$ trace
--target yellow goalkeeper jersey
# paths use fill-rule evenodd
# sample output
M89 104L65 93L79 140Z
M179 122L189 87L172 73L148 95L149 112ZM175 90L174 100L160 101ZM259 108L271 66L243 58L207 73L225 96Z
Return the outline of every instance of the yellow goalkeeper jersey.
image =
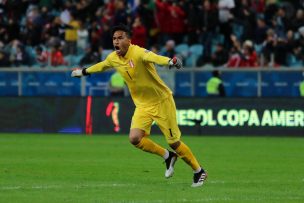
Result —
M115 51L108 55L105 60L90 67L85 71L88 73L102 72L110 68L114 68L121 74L125 81L129 89L131 95L136 107L145 107L157 104L167 97L172 94L171 90L168 88L158 75L154 65L154 63L163 66L168 64L170 58L158 55L150 51L140 47L136 45L131 44L125 56L118 56Z

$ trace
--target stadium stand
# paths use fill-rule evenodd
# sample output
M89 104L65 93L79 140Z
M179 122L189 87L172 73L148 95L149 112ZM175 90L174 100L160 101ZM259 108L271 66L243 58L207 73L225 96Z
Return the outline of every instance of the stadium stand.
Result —
M248 0L244 1L232 0L228 10L229 18L227 22L222 21L223 16L221 5L225 5L225 0L217 1L208 0L202 1L178 1L172 0L163 2L159 0L154 1L150 0L135 1L131 0L104 1L84 0L80 2L70 0L45 3L48 1L7 1L0 2L0 26L1 30L0 45L0 50L9 56L9 66L23 65L39 67L34 51L37 46L44 46L49 51L53 46L57 46L64 56L69 66L75 65L84 54L82 49L78 49L78 53L70 57L67 50L71 45L65 38L66 30L71 30L73 23L69 23L74 15L77 24L81 24L81 29L78 25L74 29L86 34L88 43L96 53L101 46L105 51L111 49L111 39L108 28L115 24L124 23L131 27L135 18L139 17L146 30L147 36L146 48L149 49L157 43L161 48L169 38L175 41L177 53L185 56L186 46L190 47L193 44L200 44L205 48L204 63L210 62L210 54L218 43L224 44L229 53L233 53L233 45L228 37L232 34L242 43L247 40L252 40L258 56L259 66L284 66L297 67L303 65L304 25L303 3L299 1L254 1ZM263 38L256 39L255 34L262 31L257 29L257 19L261 19L266 23L264 31L273 32L272 39L268 39L270 34L262 33ZM196 52L188 51L186 66L196 66L195 60L199 54ZM177 17L179 23L175 23L173 12L181 14ZM83 44L83 36L79 33L79 44ZM288 31L294 34L291 39L287 39ZM125 11L124 16L119 12L122 6ZM269 55L274 54L274 61L270 61ZM287 49L281 49L280 45L285 45ZM212 36L211 46L208 36ZM22 52L16 53L19 46ZM109 53L104 53L103 58ZM50 66L52 60L48 60ZM18 62L14 59L19 57ZM23 54L24 59L20 59ZM266 59L261 62L261 58Z
M24 90L22 95L34 95L38 84L45 85L43 81L45 73L34 72L47 68L62 69L74 67L78 65L85 66L100 60L104 60L112 50L112 43L110 27L119 23L126 23L131 29L135 19L140 18L146 32L145 48L157 51L161 54L165 49L166 41L175 45L171 54L179 55L183 60L188 72L176 73L175 80L177 95L186 96L205 96L198 90L204 86L204 79L208 76L207 72L193 72L197 69L227 67L228 62L234 61L233 68L236 68L233 73L225 73L223 78L230 82L225 85L237 86L237 81L244 77L253 82L248 83L254 90L252 96L258 95L256 89L259 76L270 86L286 84L286 91L274 93L261 86L266 95L279 95L296 96L297 94L289 90L297 87L297 76L303 68L304 54L304 9L302 1L275 0L271 1L257 0L247 0L243 1L235 0L230 1L229 9L223 13L222 6L228 3L224 0L216 1L210 0L198 1L124 0L107 1L85 0L80 2L71 0L64 0L60 1L0 1L0 67L5 68L26 67L36 71L14 72L1 72L0 76L6 86L1 86L3 95L18 95L18 91ZM80 31L75 54L71 54L67 48L72 45L66 41L66 30L74 30ZM281 73L268 73L261 71L267 67L288 70L300 70L290 73L292 80L282 82ZM53 81L46 85L50 90L55 83L60 86L62 80L67 73L57 73L49 78ZM255 72L242 73L241 68L248 68L245 64L254 64ZM228 96L247 96L242 93L238 94L228 88ZM17 82L21 74L24 80L22 87L18 87ZM74 87L70 95L76 95L80 94L80 90ZM96 79L89 79L88 84L92 84L92 89L97 84ZM72 81L65 81L64 87L71 85ZM70 23L73 15L78 23ZM248 46L252 48L250 54L246 53ZM101 83L109 78L101 76ZM86 53L86 47L90 47L91 51ZM69 95L69 91L66 91L63 95ZM239 88L246 83L239 83ZM8 78L16 82L8 82ZM50 95L55 94L52 89ZM265 96L261 92L259 96ZM74 28L73 24L78 24ZM86 60L81 60L86 56ZM178 16L173 15L177 12Z
M188 56L186 60L185 66L188 67L193 67L197 66L197 62L199 58L199 57L203 55L203 51L204 49L203 45L199 44L194 44L189 47L189 49Z

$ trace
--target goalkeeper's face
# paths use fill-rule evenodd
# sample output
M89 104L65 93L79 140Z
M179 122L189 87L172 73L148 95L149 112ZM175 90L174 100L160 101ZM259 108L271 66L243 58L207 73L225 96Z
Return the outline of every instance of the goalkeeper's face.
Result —
M131 43L131 42L130 38L126 32L118 30L113 35L113 45L116 52L118 56L124 56L126 54Z

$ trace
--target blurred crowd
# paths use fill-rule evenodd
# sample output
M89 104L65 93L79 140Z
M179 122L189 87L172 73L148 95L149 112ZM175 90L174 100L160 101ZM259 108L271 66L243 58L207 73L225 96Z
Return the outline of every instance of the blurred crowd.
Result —
M112 49L111 27L120 23L128 25L132 32L132 43L146 48L163 55L171 57L178 54L185 60L193 53L198 56L190 66L201 67L208 65L215 67L280 67L284 66L295 67L302 67L304 59L304 0L287 1L281 0L131 0L10 0L0 0L0 67L28 66L33 67L80 65L93 64L102 60ZM195 53L188 48L194 45L202 47Z

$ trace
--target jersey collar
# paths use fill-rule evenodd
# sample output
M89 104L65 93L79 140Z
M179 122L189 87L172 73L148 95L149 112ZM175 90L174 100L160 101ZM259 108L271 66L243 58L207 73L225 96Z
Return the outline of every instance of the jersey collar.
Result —
M134 45L132 44L130 44L130 45L127 52L124 57L125 59L126 57L126 59L130 57L131 53L131 49L132 49Z

